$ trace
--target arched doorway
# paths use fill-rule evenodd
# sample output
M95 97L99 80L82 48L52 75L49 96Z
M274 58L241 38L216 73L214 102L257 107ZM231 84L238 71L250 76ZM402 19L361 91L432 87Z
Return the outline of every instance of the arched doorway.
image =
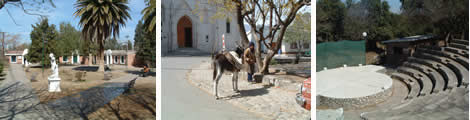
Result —
M177 35L178 47L180 48L193 47L192 30L192 24L188 16L184 16L178 21L177 28Z

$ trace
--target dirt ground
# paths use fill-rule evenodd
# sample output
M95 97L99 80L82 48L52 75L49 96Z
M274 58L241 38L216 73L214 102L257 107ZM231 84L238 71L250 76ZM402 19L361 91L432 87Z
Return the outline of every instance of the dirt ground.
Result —
M130 93L123 94L113 100L108 104L93 113L88 115L89 119L106 119L140 119L155 119L156 93L156 82L155 74L145 77L139 77ZM76 74L81 70L74 70L77 66L64 66L59 68L59 75L62 80L61 83L61 92L47 93L48 83L47 77L51 74L51 69L44 69L44 75L41 68L33 68L25 69L28 80L34 78L38 81L32 81L31 84L36 91L41 102L43 103L61 98L66 96L71 95L109 81L103 80L104 76L104 72L98 72L88 71L85 76L83 76L84 81L77 81ZM115 67L112 72L112 79L118 78L131 73L127 72L125 68L121 67ZM130 68L129 71L137 71L141 68Z
M134 89L132 89L130 94L124 94L118 97L103 107L99 109L95 112L89 115L88 114L89 119L94 120L117 120L115 119L124 120L156 120L156 111L155 113L156 105L156 78L152 76L143 78L139 78L136 82Z
M27 78L31 80L32 87L36 90L41 103L47 102L53 100L77 93L83 90L102 84L107 81L102 79L104 78L104 72L87 72L83 79L85 81L76 81L77 79L75 75L80 71L71 69L75 67L70 67L59 67L59 75L61 79L61 83L60 84L61 88L61 92L57 92L51 93L48 92L48 76L52 74L50 69L44 69L44 73L42 72L42 68L32 67L34 68L25 68ZM113 71L111 79L119 78L127 73L121 71Z

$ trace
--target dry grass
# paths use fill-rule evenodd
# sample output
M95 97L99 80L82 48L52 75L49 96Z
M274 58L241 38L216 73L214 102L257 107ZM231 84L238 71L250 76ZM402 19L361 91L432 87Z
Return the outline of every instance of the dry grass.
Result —
M156 78L152 76L143 78L139 77L130 93L128 93L121 95L93 113L88 115L89 119L102 119L106 120L123 119L148 119L155 120L155 103L156 99L155 90L156 92L155 84ZM102 79L104 78L104 72L87 72L85 78L84 76L85 81L76 81L77 79L74 75L80 71L72 70L73 67L68 66L59 68L59 75L62 80L60 84L61 84L61 92L49 93L48 91L47 93L48 83L47 77L51 74L51 69L45 69L43 75L41 68L29 68L28 72L26 72L27 78L30 79L35 75L36 75L37 82L31 82L34 89L38 92L38 96L41 102L43 103L51 101L65 97L104 83L108 81ZM120 70L112 71L112 79L118 78L130 73L125 72Z

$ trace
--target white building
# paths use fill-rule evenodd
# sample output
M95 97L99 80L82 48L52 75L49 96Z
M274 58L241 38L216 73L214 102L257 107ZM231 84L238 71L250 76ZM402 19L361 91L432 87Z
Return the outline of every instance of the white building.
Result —
M228 50L234 49L236 46L236 42L240 42L240 36L238 28L236 24L235 14L228 14L226 19L211 19L210 17L214 16L218 8L211 4L208 4L207 0L163 0L162 3L162 40L161 44L162 54L164 55L169 52L173 51L180 48L195 48L205 52L211 52L215 50L218 51L222 49L222 36L224 33L225 39L225 45Z

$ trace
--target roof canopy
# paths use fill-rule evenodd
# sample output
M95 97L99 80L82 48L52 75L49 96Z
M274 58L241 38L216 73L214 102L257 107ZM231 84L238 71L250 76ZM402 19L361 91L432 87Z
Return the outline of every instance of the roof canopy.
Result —
M386 44L389 43L393 43L408 42L414 42L418 41L427 40L434 38L434 36L432 35L418 35L414 36L406 37L403 38L391 40L383 41L382 43Z

